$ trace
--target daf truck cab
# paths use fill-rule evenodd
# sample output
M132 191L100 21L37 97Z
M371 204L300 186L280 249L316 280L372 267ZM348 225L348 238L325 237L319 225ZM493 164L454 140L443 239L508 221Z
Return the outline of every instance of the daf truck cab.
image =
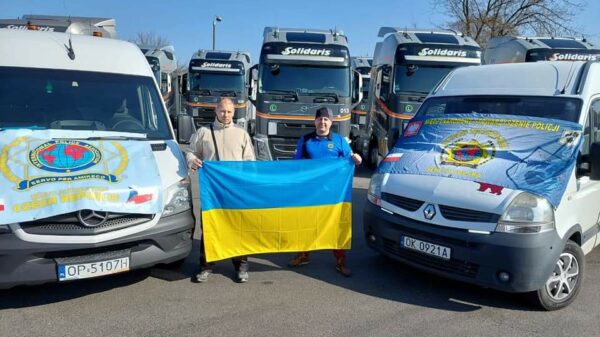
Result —
M160 89L161 95L166 106L170 117L171 123L174 125L176 121L178 110L175 104L177 72L177 60L172 46L165 46L160 48L144 45L138 45L140 49L146 58L154 75L154 77Z
M585 39L581 39L566 37L546 37L524 36L504 36L490 39L486 48L483 53L483 64L509 63L524 62L549 61L593 61L600 60L600 50Z
M251 66L251 58L249 53L233 51L198 50L192 57L189 64L185 89L184 93L187 115L193 119L196 128L212 123L215 118L215 108L219 100L223 97L228 97L233 100L235 109L233 120L236 124L249 131L253 128L254 111L253 106L248 99L248 76Z
M363 143L362 140L370 138L367 134L367 116L369 109L369 95L370 75L372 63L372 58L364 57L351 57L352 64L352 68L360 74L362 78L362 82L363 94L362 99L359 104L352 109L351 128L351 136L350 134L351 143L355 152L360 152L364 159L368 156L368 152L366 152L358 145Z
M600 62L556 61L489 65L456 69L445 78L424 101L415 117L409 122L397 144L381 163L371 180L364 217L364 230L369 247L385 255L437 275L508 292L525 293L545 310L559 309L571 304L581 289L585 278L585 255L600 244L600 117Z
M471 38L453 30L428 30L381 27L377 36L383 40L376 44L373 60L373 68L371 77L370 100L371 109L368 120L370 139L365 139L361 146L369 149L369 156L367 160L373 167L385 156L395 143L406 124L415 114L424 99L437 83L452 70L460 66L480 65L481 50L478 44Z
M254 68L252 82L253 101L256 107L256 128L254 139L258 160L273 160L293 158L299 137L315 130L314 119L316 110L321 107L330 107L334 115L332 130L348 140L350 135L351 111L360 101L362 94L362 81L359 73L353 71L346 37L342 32L334 30L298 29L266 27L263 36L263 43L259 63Z
M25 15L18 19L0 19L0 28L15 30L33 30L51 32L60 32L74 34L90 35L98 37L117 38L116 27L116 23L115 19L107 18L83 17L51 16L47 15Z
M137 46L129 42L74 34L0 29L0 165L0 288L83 279L181 261L190 253L195 222L191 204L190 183L185 159L174 137L165 106L151 68Z

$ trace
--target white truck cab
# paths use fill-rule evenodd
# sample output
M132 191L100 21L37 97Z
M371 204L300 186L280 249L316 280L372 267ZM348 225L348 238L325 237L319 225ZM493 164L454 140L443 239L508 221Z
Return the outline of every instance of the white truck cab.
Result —
M508 292L531 292L537 303L548 311L568 306L574 300L582 285L585 268L585 255L599 244L600 192L600 63L591 62L546 62L492 65L456 69L431 92L394 147L379 166L371 180L364 217L364 231L369 246L379 252L405 263L439 275Z
M0 30L0 168L0 288L88 278L152 266L156 264L182 261L190 253L195 222L191 207L190 183L184 157L174 137L166 110L152 72L139 48L129 42L73 34L17 30Z

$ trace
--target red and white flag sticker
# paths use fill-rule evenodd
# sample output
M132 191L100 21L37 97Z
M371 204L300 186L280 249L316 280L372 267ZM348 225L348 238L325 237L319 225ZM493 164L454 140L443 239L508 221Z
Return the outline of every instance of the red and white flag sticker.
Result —
M400 161L401 158L403 154L401 153L390 153L392 154L388 154L384 159L383 162L395 162Z

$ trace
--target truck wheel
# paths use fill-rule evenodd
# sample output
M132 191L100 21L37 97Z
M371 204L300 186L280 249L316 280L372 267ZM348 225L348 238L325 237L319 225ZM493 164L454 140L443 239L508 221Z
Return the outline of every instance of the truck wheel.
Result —
M537 305L548 311L557 310L568 306L576 297L581 288L583 281L585 265L585 258L582 249L574 241L568 240L564 249L556 263L553 272L546 281L545 285L534 293L534 299Z

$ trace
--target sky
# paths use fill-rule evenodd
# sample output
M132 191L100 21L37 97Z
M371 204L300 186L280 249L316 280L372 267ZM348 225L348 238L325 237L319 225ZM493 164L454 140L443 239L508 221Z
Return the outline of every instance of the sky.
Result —
M118 38L126 40L134 39L137 34L151 32L169 40L174 47L180 64L186 64L197 49L212 49L212 25L215 15L221 16L223 20L216 25L216 49L251 52L253 64L258 60L264 27L271 26L298 28L339 29L343 31L348 37L351 56L372 56L379 28L383 26L430 28L442 28L451 19L444 14L444 9L435 5L435 0L365 0L361 1L353 0L212 0L165 0L161 1L115 0L0 0L0 18L5 19L17 18L26 14L103 17L116 19ZM589 0L586 8L576 18L574 23L585 37L600 47L600 27L596 17L600 10L600 1Z

